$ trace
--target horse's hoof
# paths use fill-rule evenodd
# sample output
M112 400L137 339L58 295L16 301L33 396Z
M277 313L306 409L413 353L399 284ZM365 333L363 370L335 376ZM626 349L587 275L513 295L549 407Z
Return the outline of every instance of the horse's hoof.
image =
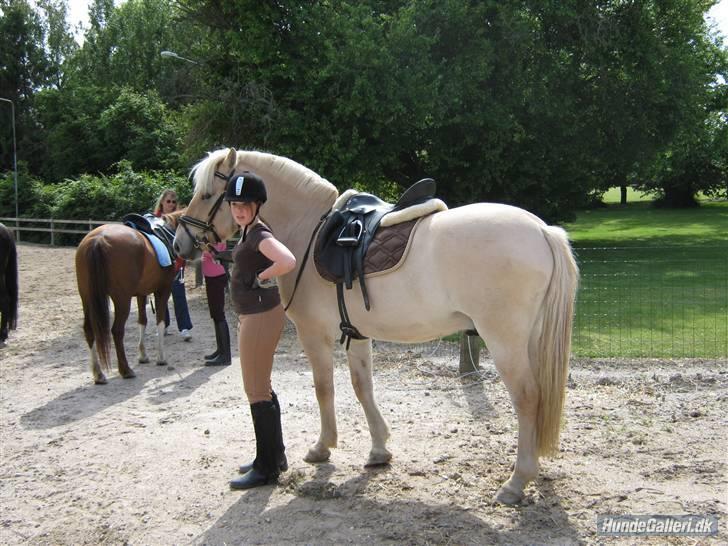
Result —
M123 373L121 373L121 375L124 379L128 379L136 377L136 375L134 371L130 369L127 372Z
M166 360L161 360L163 361L157 361L156 364L158 366L166 366L168 364Z
M97 385L103 385L107 384L107 380L105 376L102 375L94 379L94 383Z
M495 496L495 501L505 505L515 505L520 503L524 497L523 492L518 492L508 489L502 486L498 491Z
M311 448L308 452L304 458L304 461L308 463L318 463L327 462L330 457L330 450L325 448L323 449L319 449Z
M138 363L142 364L146 364L150 362L150 359L147 357L139 357L138 359Z
M386 450L371 450L367 463L365 465L366 468L381 466L389 464L392 458L392 454Z

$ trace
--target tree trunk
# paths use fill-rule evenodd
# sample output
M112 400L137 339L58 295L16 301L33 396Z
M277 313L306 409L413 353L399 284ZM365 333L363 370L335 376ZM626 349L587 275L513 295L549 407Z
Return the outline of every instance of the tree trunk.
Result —
M627 186L622 185L624 186L620 186L620 204L622 205L626 205L627 203Z

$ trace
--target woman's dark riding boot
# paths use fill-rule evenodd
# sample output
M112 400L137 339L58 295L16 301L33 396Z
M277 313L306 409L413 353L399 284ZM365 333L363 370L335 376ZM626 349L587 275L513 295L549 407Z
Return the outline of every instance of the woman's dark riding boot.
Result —
M205 356L205 366L225 366L230 365L231 361L230 340L230 335L227 321L221 321L215 322L215 330L217 345L217 353L213 358L209 359Z
M288 465L285 453L285 446L282 438L281 415L279 402L275 392L271 392L272 397L271 401L275 407L277 420L276 423L276 438L278 453L278 466L280 471L284 472L288 470ZM245 474L253 468L253 462L239 466L239 471L241 474Z
M251 404L251 410L256 438L256 457L251 469L247 473L229 482L231 489L248 489L276 482L280 472L278 465L278 451L276 433L277 412L274 404L271 400Z
M206 355L204 355L204 360L206 361L213 360L219 356L220 352L219 347L217 347L215 351L213 353Z

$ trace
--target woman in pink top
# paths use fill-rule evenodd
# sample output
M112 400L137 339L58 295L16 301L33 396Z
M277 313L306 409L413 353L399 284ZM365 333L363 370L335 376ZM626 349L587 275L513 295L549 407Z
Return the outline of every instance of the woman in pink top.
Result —
M209 311L214 324L217 348L214 353L204 356L206 366L228 366L231 362L230 335L225 313L225 290L227 283L227 273L225 269L214 257L211 252L205 251L202 255L202 270L205 282ZM222 242L211 246L217 251L226 251L226 243Z

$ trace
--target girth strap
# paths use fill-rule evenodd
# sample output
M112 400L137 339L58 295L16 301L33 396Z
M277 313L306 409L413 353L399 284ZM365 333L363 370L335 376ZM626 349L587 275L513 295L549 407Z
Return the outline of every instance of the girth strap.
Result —
M340 329L342 333L340 340L340 344L343 344L346 340L346 350L349 350L351 339L361 340L368 339L360 333L356 327L351 324L346 307L344 295L343 283L336 283L337 297L337 302L341 320L340 325Z

